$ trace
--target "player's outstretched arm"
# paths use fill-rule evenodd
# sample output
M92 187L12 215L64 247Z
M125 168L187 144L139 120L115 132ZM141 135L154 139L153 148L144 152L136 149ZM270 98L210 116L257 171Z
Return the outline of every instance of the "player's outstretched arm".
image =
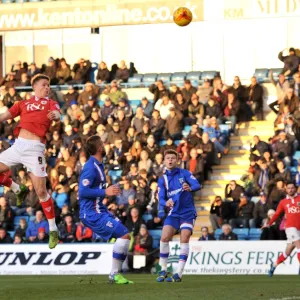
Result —
M201 189L201 185L197 179L192 175L192 173L186 170L184 170L184 176L186 181L189 185L190 187L190 191L193 192L197 191Z
M1 114L0 115L0 122L6 121L7 120L12 119L12 116L10 112L8 111L5 112Z

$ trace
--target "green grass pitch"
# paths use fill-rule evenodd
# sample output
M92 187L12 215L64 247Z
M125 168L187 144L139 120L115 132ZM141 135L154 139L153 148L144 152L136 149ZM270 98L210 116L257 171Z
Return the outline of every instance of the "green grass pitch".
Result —
M0 276L0 300L7 300L93 300L138 300L181 299L188 300L192 299L207 300L256 300L260 299L285 300L293 300L300 299L300 276L276 276L269 278L266 276L184 276L182 283L155 283L156 275L127 275L128 279L132 280L136 283L132 285L111 285L107 283L107 276Z

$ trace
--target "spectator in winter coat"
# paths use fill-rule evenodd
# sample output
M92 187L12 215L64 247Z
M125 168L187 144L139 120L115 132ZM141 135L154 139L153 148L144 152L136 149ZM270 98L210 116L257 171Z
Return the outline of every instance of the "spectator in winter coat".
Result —
M285 76L291 76L298 70L299 62L299 57L297 56L294 48L290 48L289 50L289 54L288 56L284 56L283 53L285 50L285 49L278 54L278 59L282 61L284 64L284 66L282 72L284 75Z
M189 102L185 101L182 94L180 93L179 92L176 96L175 102L174 100L173 103L175 106L176 110L178 110L182 113L184 117L184 122L185 120L185 119L188 115L188 110ZM189 124L189 122L186 122L184 123Z
M252 153L256 151L258 151L260 156L263 157L264 153L267 151L269 151L270 147L268 143L265 142L260 140L259 136L255 135L253 138L254 146L250 149ZM251 143L250 145L252 146Z
M300 98L300 71L298 71L298 72L294 74L293 79L294 77L294 81L292 83L291 81L290 87L293 88L293 89L295 93L296 97ZM300 66L300 61L299 64Z
M198 241L211 241L215 240L214 236L208 232L208 227L202 227L201 230L202 235L201 236Z
M232 232L232 227L230 225L226 224L225 223L222 227L222 233L219 238L219 240L238 240L238 238L236 234Z
M128 216L126 221L125 224L129 232L133 234L133 236L137 236L140 230L141 225L145 223L140 215L139 210L136 208L132 208L130 212L130 216Z
M0 200L0 227L7 230L12 230L13 228L13 224L14 212L4 197L1 197Z
M124 98L120 98L118 104L115 108L113 113L115 118L117 118L118 111L123 111L125 115L126 118L131 118L133 115L133 111L131 107L128 103L126 99Z
M113 145L116 140L121 140L125 141L126 140L126 136L124 132L120 130L120 127L118 122L114 122L113 125L113 130L108 134L107 143L110 143L108 144Z
M101 118L105 121L109 118L108 117L112 115L115 108L115 105L114 105L109 97L108 96L105 100L104 104L101 108L99 113Z
M239 202L240 200L241 195L244 193L244 188L238 184L237 184L235 180L231 180L229 184L226 185L225 190L225 198L232 198L234 202Z
M40 228L44 228L46 233L48 234L49 232L49 226L47 221L45 219L44 221L43 212L39 210L37 211L36 212L36 216L35 220L29 222L26 232L26 239L31 242L35 241L38 234L38 229Z
M0 228L0 244L11 244L13 243L13 239L12 238L7 232L4 228Z
M135 200L136 194L136 193L131 184L128 180L124 180L123 183L123 187L121 191L120 195L116 196L116 203L119 207L122 206L121 208L128 205L128 199L130 196L134 198Z
M169 136L174 140L180 140L182 136L182 132L183 126L182 122L183 116L181 112L178 111L177 112L174 107L170 108L170 114L166 119L165 129L163 134L166 140Z
M103 84L108 82L110 77L110 73L105 62L102 61L99 65L99 66L96 78L98 84Z
M58 80L56 76L57 70L55 63L55 61L51 56L48 60L48 64L45 70L44 74L50 78L50 85L54 85L58 83Z
M222 113L220 104L215 102L215 100L210 98L207 103L205 107L205 115L211 117L209 118L214 117L218 119L222 116Z
M131 126L134 127L137 133L141 133L143 131L143 127L146 122L148 122L148 118L144 115L144 112L142 108L140 107L138 107L136 111L136 115L135 116L132 120L131 122Z
M191 99L193 94L196 94L197 90L196 88L192 86L190 80L188 79L186 79L184 83L184 88L182 90L183 97L185 101L185 102L189 102ZM199 101L198 95L197 97L198 101Z
M290 115L291 114L294 114L299 108L299 100L297 96L295 94L293 89L288 87L286 95L281 103L279 107L279 111L282 113L284 109L285 106L288 106Z
M82 58L78 60L78 61L75 65L74 63L73 70L71 70L75 73L74 76L73 80L69 83L73 84L84 84L89 81L91 66L91 62L89 61L87 61Z
M205 79L203 85L204 86L199 86L197 91L196 94L198 95L200 103L206 105L209 99L213 89L211 86L211 83L209 79Z
M197 95L196 94L192 94L191 97L191 103L188 107L188 115L190 122L190 124L202 124L203 119L205 110L203 104L199 102L199 99Z
M85 90L82 92L80 94L78 98L78 104L81 106L85 106L87 105L89 100L92 99L96 100L97 96L96 90L94 85L91 83L89 82L85 84ZM87 115L86 117L88 117Z
M263 226L267 220L268 214L269 209L272 209L272 203L269 201L267 201L267 195L263 192L261 192L260 195L260 201L257 202L254 207L253 213L254 223L255 227L259 228Z
M251 227L251 228L255 227L254 224L253 216L254 204L252 201L248 201L247 195L241 194L240 201L237 207L235 217L229 221L229 223L232 227L233 228L238 228L242 226L243 228L247 228Z
M75 242L76 238L76 226L71 215L68 214L64 216L64 222L58 226L60 240L64 243L70 243Z
M146 98L148 97L143 97L141 101L141 102L138 107L141 107L143 109L144 113L144 114L147 118L151 118L151 116L153 109L153 104L149 102L150 101Z
M121 81L126 83L128 81L129 75L129 71L126 65L124 60L121 60L119 66L119 67L116 73L115 78L117 81L121 80Z
M155 105L158 100L163 98L163 96L169 96L170 94L169 90L163 85L163 81L162 80L158 80L155 84L153 84L149 87L149 91L154 95L153 100Z
M19 82L21 81L22 74L26 74L27 70L23 67L22 68L22 64L21 61L17 61L13 66L12 64L11 72L15 73L15 80Z
M41 70L37 68L35 63L34 62L30 64L29 67L27 74L29 78L30 79L36 75L42 72L41 71Z
M157 142L158 141L162 138L161 137L162 133L164 129L165 122L162 118L161 120L160 114L158 110L153 110L152 114L152 118L150 120L150 130L151 132L154 136Z
M204 180L204 160L202 156L198 156L197 149L193 148L190 152L190 158L187 162L186 169L190 171L193 175L199 182L203 182Z
M59 85L63 85L67 82L72 79L71 74L71 72L70 65L67 64L65 59L63 58L61 58L59 65L60 63L58 70L57 68L56 77L58 79L58 83Z
M246 93L247 96L246 100L248 105L252 112L254 118L258 120L263 120L263 96L264 94L262 86L258 83L256 77L252 77L251 80L251 85L247 88Z
M68 94L67 92L64 96L63 94L64 103L62 107L60 108L63 110L64 114L70 106L72 101L76 101L77 102L79 95L77 91L75 91L74 87L70 85L69 87L68 85Z
M277 157L283 160L286 167L289 167L291 163L291 157L293 153L293 145L287 140L285 132L280 132L279 137L279 139L275 142L273 152L273 157Z

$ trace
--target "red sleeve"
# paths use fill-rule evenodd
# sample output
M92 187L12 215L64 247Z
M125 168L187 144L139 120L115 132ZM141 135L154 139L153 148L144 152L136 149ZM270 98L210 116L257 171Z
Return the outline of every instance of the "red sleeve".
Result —
M81 237L85 238L91 238L93 233L91 229L86 227L86 231L84 236Z
M50 111L60 111L60 107L58 103L55 101L54 100L50 100Z
M21 111L20 102L15 103L9 110L8 110L12 116L13 119L20 115L21 113Z
M271 220L268 223L268 225L272 225L284 211L283 201L282 200L279 204L275 213Z
M78 225L76 231L76 237L78 240L81 236L81 231L82 233L81 227L82 226Z

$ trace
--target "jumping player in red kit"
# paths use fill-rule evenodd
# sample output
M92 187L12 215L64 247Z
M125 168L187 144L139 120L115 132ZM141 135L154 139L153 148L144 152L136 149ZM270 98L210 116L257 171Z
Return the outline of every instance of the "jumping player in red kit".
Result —
M48 76L38 74L32 78L31 82L35 95L28 100L23 100L13 105L7 112L0 114L0 122L10 119L13 119L19 116L20 120L18 125L15 130L14 135L17 138L13 146L0 154L0 184L11 188L17 195L18 205L22 204L27 192L27 189L13 182L9 175L11 175L10 168L18 164L22 164L26 167L44 212L49 224L49 248L52 249L58 244L58 234L55 219L53 200L47 192L46 185L46 163L44 154L45 148L45 136L53 120L60 120L60 108L56 101L47 98L50 91L50 80Z
M268 274L271 278L277 266L286 260L291 254L294 249L297 248L297 257L300 264L300 196L296 192L296 185L292 182L287 182L286 189L287 197L280 201L275 214L267 224L262 228L267 228L273 224L283 213L285 213L286 221L286 226L287 246L285 252L281 254L275 264L271 263L271 266Z

